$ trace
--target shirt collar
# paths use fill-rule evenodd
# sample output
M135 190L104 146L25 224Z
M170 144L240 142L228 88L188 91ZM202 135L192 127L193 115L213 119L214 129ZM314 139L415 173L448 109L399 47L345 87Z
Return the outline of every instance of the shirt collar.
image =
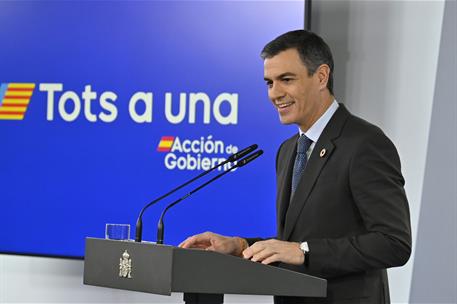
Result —
M304 134L315 143L316 143L323 131L333 115L335 113L339 106L338 102L335 99L323 115L305 132L303 132L299 127L299 130L300 136Z

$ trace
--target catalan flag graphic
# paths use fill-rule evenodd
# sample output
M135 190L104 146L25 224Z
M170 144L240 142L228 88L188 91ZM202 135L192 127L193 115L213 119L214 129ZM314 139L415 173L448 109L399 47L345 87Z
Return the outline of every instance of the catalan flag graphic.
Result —
M169 152L171 149L174 141L174 137L172 136L162 136L162 137L157 148L157 151L162 152Z
M32 83L0 83L0 120L22 120L28 107L33 91L36 85Z

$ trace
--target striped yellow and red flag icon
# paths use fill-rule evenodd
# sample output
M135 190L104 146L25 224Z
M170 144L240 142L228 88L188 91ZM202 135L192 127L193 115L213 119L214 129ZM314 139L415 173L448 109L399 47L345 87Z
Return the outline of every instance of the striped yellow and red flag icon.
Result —
M157 148L157 151L162 152L169 152L171 149L174 141L174 137L172 136L162 136L162 137Z
M34 83L2 83L0 86L0 120L22 120L28 107L35 85Z

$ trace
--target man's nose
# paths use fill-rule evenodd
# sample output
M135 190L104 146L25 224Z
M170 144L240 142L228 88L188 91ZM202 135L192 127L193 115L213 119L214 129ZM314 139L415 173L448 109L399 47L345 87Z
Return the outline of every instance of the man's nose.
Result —
M268 91L269 99L273 101L278 100L285 96L285 92L284 91L278 83L273 83L269 89Z

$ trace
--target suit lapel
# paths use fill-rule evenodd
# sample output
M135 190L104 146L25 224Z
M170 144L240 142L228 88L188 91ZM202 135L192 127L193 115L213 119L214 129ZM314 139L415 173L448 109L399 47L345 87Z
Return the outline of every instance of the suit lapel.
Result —
M340 106L327 125L314 147L313 151L301 178L296 191L292 199L285 215L285 224L282 236L282 240L288 240L291 234L299 216L302 211L313 188L321 172L330 158L335 148L334 139L338 137L347 118L349 113L341 103ZM290 193L290 181L289 183L289 187L282 191ZM291 169L289 165L289 174Z

